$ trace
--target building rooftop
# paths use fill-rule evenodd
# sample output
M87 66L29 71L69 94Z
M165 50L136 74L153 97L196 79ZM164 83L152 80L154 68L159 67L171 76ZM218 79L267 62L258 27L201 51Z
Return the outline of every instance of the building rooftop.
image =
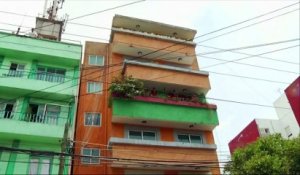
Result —
M197 33L196 30L191 29L177 26L175 26L168 24L156 22L154 21L141 19L119 15L115 15L113 19L112 27L115 28L120 28L149 33L153 33L157 35L172 37L179 39L190 41L192 41Z

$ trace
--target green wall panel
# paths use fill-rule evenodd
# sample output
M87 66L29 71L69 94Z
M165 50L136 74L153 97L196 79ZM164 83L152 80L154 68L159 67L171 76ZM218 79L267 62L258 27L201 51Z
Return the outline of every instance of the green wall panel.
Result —
M113 98L113 117L127 117L139 119L156 120L169 121L187 123L191 123L209 125L218 125L218 119L216 110L204 108L190 107L186 106L172 105L157 103L138 101L127 99L119 99Z

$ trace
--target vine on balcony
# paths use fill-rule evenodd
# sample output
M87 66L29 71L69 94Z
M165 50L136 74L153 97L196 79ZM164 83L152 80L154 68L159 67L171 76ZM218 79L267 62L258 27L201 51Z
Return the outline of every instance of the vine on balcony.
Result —
M115 78L114 79L110 87L111 88L109 88L112 94L112 96L117 97L128 98L132 98L136 96L142 95L144 92L144 83L136 79L131 76L120 76Z

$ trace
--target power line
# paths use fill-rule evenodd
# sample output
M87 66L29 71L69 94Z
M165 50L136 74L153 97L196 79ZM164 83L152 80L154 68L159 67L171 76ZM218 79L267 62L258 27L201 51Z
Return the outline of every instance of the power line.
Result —
M225 60L216 58L204 56L202 56L200 57L214 59L224 61L224 62L211 65L203 67L202 68L202 69L206 69L207 68L225 64L230 63L245 65L259 68L272 70L282 72L297 74L299 74L299 72L296 72L284 70L273 68L262 66L254 65L245 63L235 62L238 61L243 60L254 57L267 54L276 52L293 48L298 47L300 46L298 45L293 45L295 46L291 46L283 48L270 51L258 54L245 57L239 58L240 59L230 60L229 61Z
M227 49L220 49L215 47L200 45L198 46L206 47L210 47L216 49L220 50L219 51L207 52L202 53L198 53L191 55L186 56L183 58L188 58L190 57L206 55L219 53L228 52L232 52L237 50L241 50L253 48L262 47L273 45L281 44L286 43L297 41L299 41L300 39L298 38L293 38L295 39L283 40L274 42L258 44L245 46L235 48ZM165 59L177 59L177 57L169 57ZM255 56L252 54L248 54L246 55Z
M194 54L198 56L213 54L227 52L232 52L232 51L248 49L252 48L263 47L267 46L280 44L292 42L297 41L299 42L300 40L300 38L294 38L296 39L283 40L274 42L258 44L256 45L252 45L240 47L227 49L221 49L213 47L216 49L218 49L218 51L216 51L200 53ZM207 47L209 46L205 46L201 45L199 46Z
M271 80L258 78L252 77L243 76L239 75L230 74L217 72L211 71L208 72L210 73L219 75L230 76L235 77L248 79L262 81L274 83L287 84L291 84L287 82L286 82Z
M291 11L289 11L288 12L278 15L275 16L261 21L245 26L231 31L218 35L214 37L209 38L201 41L197 42L197 44L201 43L217 38L231 33L247 28L261 23L266 22L270 20L274 19L278 17L283 16L288 14L299 10L299 8Z
M88 27L102 29L107 30L111 30L111 28L104 27L91 25L79 23L71 22L67 21L67 24L76 25ZM0 13L4 13L13 15L22 16L28 17L31 18L36 18L36 16L33 16L25 14L15 13L16 12L2 11L1 9Z
M283 109L287 109L289 108L280 107L276 107L276 108L272 106L267 105L259 104L244 102L237 101L224 99L219 99L217 100L222 101L234 103L245 104L258 106L265 107L271 107L276 109L280 108ZM151 80L163 78L168 76L172 76L175 74L170 74L170 75L159 77L158 77L151 79ZM78 84L74 84L76 85L73 85L69 87L66 87L69 88L75 86L79 85ZM113 72L121 71L122 69L123 68L116 70ZM60 90L65 90L67 88L65 88L57 91L56 92L62 91ZM80 97L82 96L89 95L91 94L83 94L85 95L80 95ZM105 89L107 90L101 90L100 92L106 91L110 89ZM111 73L110 71L106 76ZM38 92L36 91L34 92L32 93L34 93ZM216 100L215 98L212 100ZM19 96L18 98L20 98ZM209 99L208 97L207 99Z
M198 45L202 47L210 48L226 52L228 51L229 52L240 54L244 55L253 56L255 55L246 53L245 52L233 51L229 50L231 51L224 49L215 47L204 45ZM284 63L299 65L299 63L292 62L288 61L278 60L273 58L262 56L254 56L256 57L257 57L268 60L276 61Z
M276 9L260 15L244 20L233 24L229 25L225 27L223 27L219 29L206 33L196 37L197 38L204 37L202 36L210 35L210 34L218 32L232 27L248 22L258 18L260 18L264 16L268 15L281 10L288 8L297 4L299 4L299 2L298 2L296 3L295 3L285 6L281 8Z
M197 45L204 42L220 37L234 32L250 27L258 24L261 23L268 21L272 19L274 19L281 16L286 15L288 14L296 11L300 9L295 9L297 10L294 10L278 15L271 18L266 19L268 20L263 20L249 25L233 30L210 38L199 42L196 42ZM163 56L174 52L177 51L181 50L187 47L188 46L183 46L185 47L182 47L173 51L160 55L161 56Z
M59 156L66 156L84 158L95 158L101 160L120 161L132 162L137 163L143 163L160 165L165 166L181 166L186 167L193 166L191 167L199 166L199 167L203 166L205 167L210 165L206 165L210 163L215 163L219 164L220 162L216 159L217 160L210 161L200 160L196 162L178 161L155 160L153 159L143 160L145 159L133 159L125 158L113 157L93 156L80 155L74 154L57 152L49 151L42 151L32 150L17 148L13 148L0 146L0 150L15 152L20 153L24 153L36 155L43 155L48 156L46 155Z
M86 38L95 39L100 40L109 41L108 39L95 37L91 36L89 36L78 34L68 33L64 32L63 35L67 35L79 37ZM4 22L0 22L2 24L13 26L17 26L18 28L18 25ZM58 32L57 32L49 30L44 30L47 31L55 33L60 33ZM25 26L21 26L24 28L30 28L30 29L33 27ZM12 29L11 32L13 32Z
M102 10L87 14L75 17L68 20L69 21L85 17L101 13L112 10L123 7L131 5L145 1L146 0L138 0L140 1L136 1L129 3L117 6ZM36 26L34 29L38 29L46 27L53 26L53 24L48 24L50 25L45 25L37 28ZM11 35L7 35L0 37L0 39L6 37L10 36Z

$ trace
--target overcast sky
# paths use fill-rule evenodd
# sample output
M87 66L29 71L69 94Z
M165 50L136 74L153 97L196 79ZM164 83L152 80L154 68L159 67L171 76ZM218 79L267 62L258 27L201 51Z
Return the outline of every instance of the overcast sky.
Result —
M102 42L108 42L112 18L116 14L151 20L189 28L197 30L196 37L210 32L268 12L300 1L206 1L186 0L160 1L149 0L143 2L70 21L71 22L103 27L109 29L100 29L68 23L63 38L81 41L90 40ZM253 103L272 106L274 101L283 93L288 84L261 81L222 75L216 73L232 74L241 76L252 77L289 83L296 79L299 74L299 41L241 50L238 51L250 54L258 54L288 47L295 46L295 47L268 54L261 55L278 61L254 57L252 57L238 62L280 70L273 70L232 63L222 64L212 67L208 66L223 62L208 57L230 60L246 57L245 55L228 52L198 56L199 65L207 71L211 71L210 75L211 89L207 96L211 98L223 99L241 102ZM203 46L208 46L226 49L294 39L299 38L299 4L290 7L255 20L202 37L197 38L194 42L200 42L195 51L201 53L216 51ZM224 102L217 100L208 100L218 105L219 125L214 131L215 139L218 146L218 153L222 160L229 154L228 142L235 136L254 118L276 118L275 108L262 107L236 103ZM34 16L43 13L44 0L25 1L9 0L0 0L0 30L15 30L21 25L21 31L28 31L28 27L35 27L35 18L7 14L2 12L12 12ZM67 13L70 19L83 15L125 4L134 1L116 0L105 1L101 0L65 0L63 7L59 12L59 17ZM257 24L205 42L201 42L215 36L249 25L253 23ZM74 34L94 37L94 39L74 36L68 34ZM17 26L8 25L7 23L12 24ZM264 20L265 22L257 23Z

